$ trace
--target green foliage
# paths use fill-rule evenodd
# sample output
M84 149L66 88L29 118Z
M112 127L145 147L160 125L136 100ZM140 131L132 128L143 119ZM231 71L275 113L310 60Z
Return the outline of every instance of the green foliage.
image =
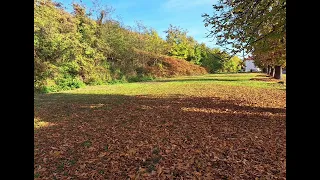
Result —
M242 62L240 58L236 56L235 56L231 58L223 64L223 72L239 72L237 71L241 70L241 62Z
M202 60L202 65L208 68L210 73L227 72L233 72L233 69L231 68L232 64L233 63L229 61L231 60L228 54L225 52L218 49L208 49L202 54L206 54L205 55Z
M86 141L85 141L81 144L85 147L90 147L92 144L92 142L88 140Z
M140 75L142 76L136 76L128 78L128 82L137 82L146 81L150 81L154 80L154 77L150 76Z
M128 81L125 79L114 79L109 81L108 80L108 84L120 84L125 83Z
M71 13L67 12L62 6L49 0L34 0L34 87L36 91L45 92L54 92L82 87L86 85L96 85L143 81L148 81L157 77L181 75L187 75L202 74L206 73L205 69L192 64L207 66L205 62L214 60L211 54L211 49L202 44L197 43L192 37L188 36L186 31L174 26L170 26L167 32L167 40L162 39L154 29L145 27L142 23L137 23L136 27L125 26L120 22L111 18L107 10L100 10L95 13L101 14L96 20L89 16L84 6L74 3L72 4L73 12ZM190 62L179 61L174 58L179 58ZM173 59L168 59L166 55L173 56ZM217 70L221 66L213 65Z
M56 91L76 88L81 87L85 84L96 84L108 80L109 76L108 64L105 60L105 55L109 50L104 42L100 40L98 32L99 28L96 22L92 20L85 15L85 8L75 4L73 6L75 15L73 16L55 5L55 4L48 0L36 0L34 3L35 16L34 14L34 48L35 70L34 77L36 89L41 89L45 92L50 91ZM52 86L48 86L45 82L49 79L54 79L56 85Z
M200 44L191 37L187 35L187 31L183 30L178 27L170 25L167 31L166 41L169 47L168 55L178 58L184 59L198 65L201 65L207 68L211 73L222 72L237 72L240 68L239 64L241 59L237 58L230 59L230 55L228 53L220 51L219 49L214 49L208 48L204 43Z
M194 39L192 37L188 37L187 35L187 31L183 30L178 27L177 27L170 25L170 26L167 31L164 31L167 33L166 40L168 44L169 48L168 55L179 58L184 59L190 61L194 58L194 48L196 43Z
M161 54L165 54L166 52L166 41L162 39L156 31L152 29L150 29L150 30L146 32L146 45L145 50L148 52L154 53L159 55Z
M63 90L70 90L82 87L86 86L85 85L81 80L77 78L73 78L70 76L66 76L62 77L59 77L54 80L52 84L43 86L41 90L41 92L45 92L46 93L51 92L55 92Z

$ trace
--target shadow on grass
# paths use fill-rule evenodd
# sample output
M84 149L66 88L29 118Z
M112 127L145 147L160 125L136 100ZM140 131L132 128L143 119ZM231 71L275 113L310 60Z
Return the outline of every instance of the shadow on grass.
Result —
M102 150L107 146L109 155L104 158L95 159L94 169L120 169L116 172L104 171L102 177L114 179L126 179L129 174L122 167L133 169L140 167L141 163L140 159L146 159L151 147L155 146L159 147L161 154L167 154L160 159L166 166L165 168L173 166L172 162L188 162L187 157L192 156L196 158L198 154L192 154L196 147L202 151L201 162L205 164L211 162L212 158L205 158L210 156L211 151L221 147L219 151L215 151L215 156L224 157L227 151L231 146L240 149L237 153L242 154L242 149L254 149L248 154L245 150L247 166L243 167L234 162L227 164L232 168L228 169L230 176L238 176L233 168L243 168L253 166L252 162L258 163L255 159L259 159L263 162L273 162L282 163L281 158L285 157L285 150L281 144L285 144L285 108L254 107L247 105L239 105L244 102L208 97L190 97L178 94L167 97L155 97L148 95L130 96L117 95L73 94L56 93L35 96L35 113L37 117L48 122L56 123L56 125L38 129L34 139L35 149L34 163L46 169L46 171L39 171L41 177L52 177L54 173L63 177L67 171L69 176L78 176L67 168L81 168L80 164L75 163L72 167L64 167L57 171L55 167L60 167L62 159L71 160L75 159L80 162L86 161L87 156L100 155ZM63 150L63 154L58 153L46 164L43 159L53 148ZM223 165L218 165L209 173L218 174L225 170ZM277 156L271 156L260 151L273 152L275 142L278 146ZM174 153L166 152L164 148L174 146L178 147ZM134 155L120 155L128 153L128 147L135 148ZM208 171L205 166L199 166L198 170L205 173ZM258 144L257 139L263 140L263 145ZM164 175L169 175L173 172L164 172ZM183 156L184 152L188 152L188 156ZM266 170L273 175L274 171ZM254 177L255 170L251 169ZM66 148L66 144L71 147ZM207 153L206 149L211 149ZM87 165L91 167L92 163Z
M278 81L274 79L269 77L265 77L267 78L252 78L249 80L256 81L262 81L273 82L271 81L276 82Z
M245 105L239 105L242 101L228 100L223 100L218 98L208 97L193 97L177 94L161 97L156 97L149 95L139 95L135 96L119 95L109 95L87 94L52 93L54 94L47 94L37 95L35 98L35 113L42 119L55 121L62 117L66 117L77 114L82 117L94 118L94 117L99 115L94 112L104 112L108 114L114 109L121 110L126 114L126 112L136 112L142 106L153 106L152 110L146 112L153 114L159 114L164 113L161 109L161 107L168 107L168 111L174 114L184 113L188 116L188 112L182 111L182 108L194 108L203 109L211 110L209 109L220 110L224 113L230 112L231 114L227 117L237 116L236 112L257 113L268 113L281 114L285 113L285 108L256 107ZM46 116L41 118L40 115ZM124 110L128 108L128 111Z
M202 78L192 79L187 78L185 79L170 79L156 80L152 82L184 82L197 81L201 81L199 82L203 81L207 82L208 81L230 81L228 82L233 81L248 81L245 79L231 79L215 78L204 78L200 79Z
M258 74L260 75L256 75L256 77L271 77L265 74Z

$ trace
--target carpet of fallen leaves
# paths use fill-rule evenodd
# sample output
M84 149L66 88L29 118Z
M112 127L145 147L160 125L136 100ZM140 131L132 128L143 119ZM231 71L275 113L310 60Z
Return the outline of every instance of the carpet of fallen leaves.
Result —
M59 93L39 95L35 95L35 117L36 121L34 133L34 179L286 179L286 91L282 89L206 84L202 82L201 84L184 83L186 93L172 89L171 93L159 95L143 94L144 89L139 86L142 94L131 95L115 94L101 94L79 93ZM151 83L140 83L144 86L161 86L168 82Z

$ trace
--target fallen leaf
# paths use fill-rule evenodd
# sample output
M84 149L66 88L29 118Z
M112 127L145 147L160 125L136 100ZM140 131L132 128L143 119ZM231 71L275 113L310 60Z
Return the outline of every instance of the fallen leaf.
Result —
M157 170L157 174L158 178L162 173L163 169L160 165Z
M105 152L103 152L99 154L98 157L102 158L103 157L108 153Z

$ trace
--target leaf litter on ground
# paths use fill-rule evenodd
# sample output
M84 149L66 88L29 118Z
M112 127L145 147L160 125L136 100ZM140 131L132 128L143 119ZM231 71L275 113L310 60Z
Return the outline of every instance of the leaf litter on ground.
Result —
M35 106L35 119L55 125L39 127L35 125L34 144L34 179L182 179L286 179L286 92L282 90L280 85L247 86L243 83L236 86L228 81L224 84L207 81L196 81L204 77L192 77L193 81L186 81L182 83L178 81L155 83L138 83L90 87L66 92L40 95L36 95ZM238 75L250 84L256 75L247 76ZM211 76L205 78L219 78L223 75ZM263 80L257 83L270 83ZM239 76L229 76L234 79Z

